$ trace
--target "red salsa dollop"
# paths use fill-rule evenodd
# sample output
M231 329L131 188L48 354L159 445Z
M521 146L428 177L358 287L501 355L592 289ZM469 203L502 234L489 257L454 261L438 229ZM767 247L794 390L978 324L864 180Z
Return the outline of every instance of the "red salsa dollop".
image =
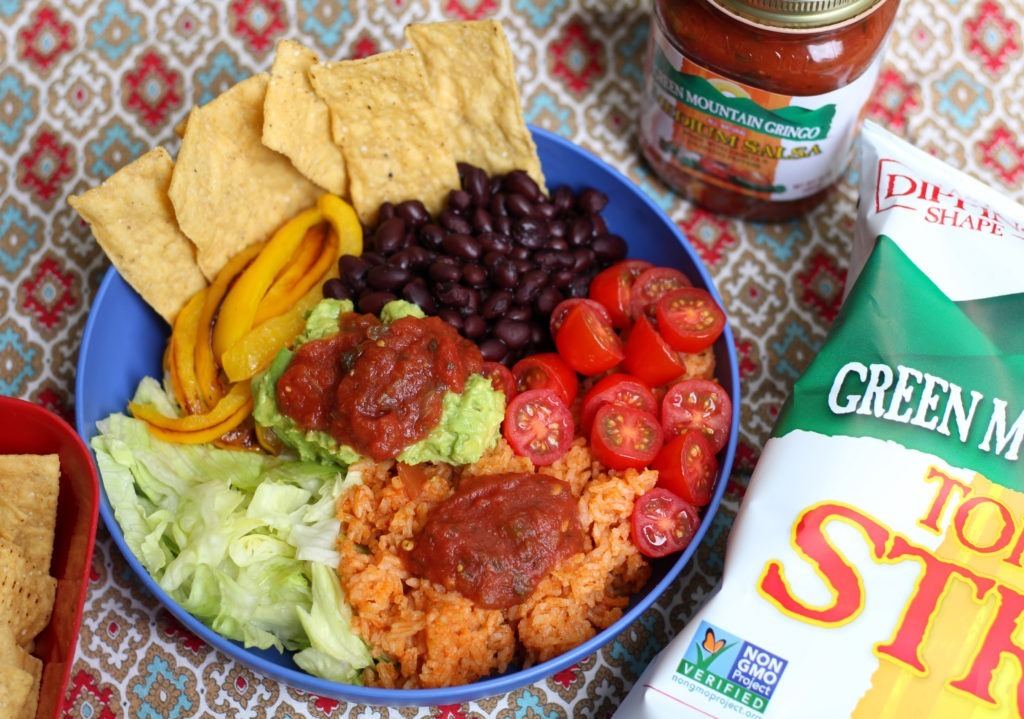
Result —
M583 550L583 535L578 516L578 501L565 481L543 474L509 473L496 475L464 477L455 493L432 510L425 524L404 556L409 572L457 591L485 608L507 608L523 602L546 574L561 560Z
M299 347L276 385L276 398L282 414L291 418L302 429L328 432L334 439L377 461L394 458L411 445L425 438L440 422L446 392L462 392L469 376L482 370L482 357L476 345L461 337L455 329L437 317L403 317L385 326L372 315L345 313L339 319L339 333L326 338L308 341Z

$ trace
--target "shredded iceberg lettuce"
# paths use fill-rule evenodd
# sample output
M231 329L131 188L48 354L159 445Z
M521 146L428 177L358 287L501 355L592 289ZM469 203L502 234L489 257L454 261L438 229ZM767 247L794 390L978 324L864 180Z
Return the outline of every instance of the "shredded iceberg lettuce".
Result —
M335 466L274 458L254 453L224 450L208 445L171 444L154 438L141 421L116 413L99 423L100 434L92 440L104 487L128 547L158 584L182 607L223 636L253 647L295 651L295 662L310 673L341 682L358 683L360 670L373 662L369 647L351 630L351 615L335 571L340 558L335 547L340 526L336 516L336 501L358 477L348 478ZM160 384L149 378L139 385L136 401L170 403Z

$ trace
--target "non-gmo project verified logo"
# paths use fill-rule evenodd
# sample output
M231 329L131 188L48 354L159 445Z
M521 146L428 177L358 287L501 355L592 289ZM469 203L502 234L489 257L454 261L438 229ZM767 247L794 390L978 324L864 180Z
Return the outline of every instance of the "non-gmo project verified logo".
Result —
M760 713L765 711L787 665L786 660L706 622L702 622L677 669L677 673L711 691Z

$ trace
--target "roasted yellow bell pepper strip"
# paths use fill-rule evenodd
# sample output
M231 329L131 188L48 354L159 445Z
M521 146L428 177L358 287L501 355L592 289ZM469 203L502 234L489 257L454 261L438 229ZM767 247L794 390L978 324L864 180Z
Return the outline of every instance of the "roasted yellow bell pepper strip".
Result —
M339 242L338 255L361 255L363 250L363 232L361 224L353 207L346 201L335 195L325 194L318 199L318 207L325 218L330 224L338 238Z
M242 412L238 422L228 425L227 429L234 427L245 418L252 406L251 386L247 381L233 385L228 393L207 413L186 415L179 417L168 417L162 414L152 405L129 402L129 409L135 417L148 423L151 427L170 431L180 434L188 434L205 431L217 427L222 427ZM226 430L222 430L217 436Z
M242 424L251 412L252 405L251 400L248 404L241 407L234 413L220 423L201 430L187 431L188 432L170 430L150 424L147 429L155 437L164 441L182 444L200 444L211 443Z
M171 334L169 362L171 373L171 385L179 405L185 413L192 414L204 412L206 407L196 374L195 361L195 344L199 331L200 316L205 301L207 289L203 289L193 295L180 311L175 319Z
M313 207L298 214L282 226L271 238L265 247L238 278L228 291L221 305L213 333L213 355L218 359L252 327L259 303L277 276L292 258L309 230L324 219L318 207Z
M320 284L327 269L337 262L337 240L327 223L321 223L309 231L295 262L282 273L259 302L253 321L254 328L276 316L283 314L312 288Z
M198 331L195 343L195 373L199 388L207 407L213 407L224 393L217 360L215 359L212 344L212 327L220 305L231 284L265 246L266 242L258 242L244 249L229 260L206 290L206 297L198 323Z
M305 326L305 315L322 297L320 286L316 285L282 314L277 315L256 326L224 353L221 366L230 382L238 382L251 378L268 367L279 351L290 344Z

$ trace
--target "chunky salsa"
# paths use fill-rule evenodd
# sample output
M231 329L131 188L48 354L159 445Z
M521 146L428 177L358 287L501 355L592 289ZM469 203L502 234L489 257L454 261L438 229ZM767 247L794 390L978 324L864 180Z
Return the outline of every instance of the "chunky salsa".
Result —
M385 326L373 315L346 313L339 318L339 332L326 338L313 340L300 345L277 383L276 396L281 411L303 429L325 431L338 441L377 461L394 458L411 445L425 438L440 422L446 392L461 393L469 376L482 370L482 357L476 346L459 335L451 326L436 317L403 317Z
M583 550L583 534L578 515L578 502L566 482L544 474L508 473L508 474L465 477L453 495L433 509L426 523L404 555L407 565L412 573L459 592L479 605L490 608L507 608L522 602L533 590L541 579L561 560Z

